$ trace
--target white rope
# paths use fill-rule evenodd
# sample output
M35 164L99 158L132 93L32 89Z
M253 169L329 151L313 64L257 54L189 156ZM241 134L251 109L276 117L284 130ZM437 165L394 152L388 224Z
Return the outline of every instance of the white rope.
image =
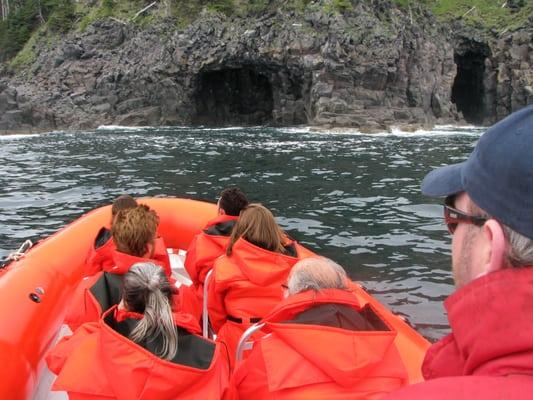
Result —
M25 256L25 254L33 245L33 244L30 240L26 240L16 251L9 254L4 260L7 261L14 260L12 261L17 261L21 258Z

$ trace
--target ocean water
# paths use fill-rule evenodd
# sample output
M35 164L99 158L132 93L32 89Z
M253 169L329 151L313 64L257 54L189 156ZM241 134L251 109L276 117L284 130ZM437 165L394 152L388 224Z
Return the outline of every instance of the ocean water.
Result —
M432 341L450 331L441 301L454 290L450 270L450 239L442 220L442 208L438 199L425 198L420 192L420 181L434 167L465 160L484 129L472 127L439 126L432 130L409 133L394 130L390 133L366 135L353 131L315 131L310 128L294 128L234 127L221 129L180 127L138 128L108 126L87 132L0 136L0 257L14 250L27 238L34 240L45 237L90 209L109 203L118 195L128 193L134 196L179 196L214 201L223 187L239 185L253 201L262 203L271 209L282 227L293 237L319 253L333 259L345 267L351 277L359 281L374 295L395 312L403 315L424 335Z

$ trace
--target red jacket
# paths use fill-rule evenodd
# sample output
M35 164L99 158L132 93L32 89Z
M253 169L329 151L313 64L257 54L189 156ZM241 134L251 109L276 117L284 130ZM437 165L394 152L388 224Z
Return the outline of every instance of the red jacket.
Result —
M137 315L132 313L121 314L113 307L96 323L85 324L71 336L63 339L51 350L46 359L50 370L58 376L51 390L67 391L70 400L105 399L133 400L170 399L220 399L228 385L228 364L224 349L220 345L192 333L198 328L191 317L183 314L175 314L175 321L178 331L178 354L172 361L162 360L146 348L135 343L119 332L128 333L136 323Z
M94 245L90 249L86 259L85 268L85 276L91 276L99 272L104 271L111 272L116 265L115 256L116 246L109 230L105 228L101 228L95 239ZM167 250L163 238L159 237L155 240L154 247L154 253L152 257L155 261L165 269L165 272L170 278L171 274L171 268Z
M92 276L84 278L75 291L65 318L65 322L73 331L78 328L81 324L88 322L94 322L98 320L103 312L113 305L118 304L121 298L121 276L127 272L134 263L141 262L152 262L160 266L160 264L157 260L142 258L119 252L115 249L113 253L113 266L107 271L102 271Z
M265 319L266 324L262 331L271 333L256 342L248 358L238 365L232 380L234 398L263 400L270 399L376 399L391 391L399 388L408 382L407 373L394 342L396 334L370 306L362 307L354 294L348 291L329 289L318 293L307 291L287 298L274 309Z
M214 269L214 275L209 285L208 304L210 322L217 335L217 339L226 343L232 364L238 341L243 332L255 321L265 316L283 299L283 290L281 285L285 283L292 267L300 259L314 255L293 241L286 247L291 248L296 252L295 257L265 250L252 244L241 238L236 241L233 247L232 255L219 257L215 262ZM237 323L234 319L242 320Z
M201 233L197 234L192 240L187 251L185 262L185 267L194 285L198 288L202 287L207 273L213 268L214 262L217 258L225 253L226 247L233 227L238 219L238 216L220 215L218 217L208 222Z
M533 299L533 267L524 267L519 269L506 269L488 274L475 280L452 294L445 302L452 333L433 345L428 351L422 368L426 382L409 387L397 393L390 394L390 399L531 399L533 395Z
M113 253L116 249L110 230L102 226L96 237L93 245L90 249L85 262L85 276L90 276L104 270L107 270L112 267L114 263L113 258Z

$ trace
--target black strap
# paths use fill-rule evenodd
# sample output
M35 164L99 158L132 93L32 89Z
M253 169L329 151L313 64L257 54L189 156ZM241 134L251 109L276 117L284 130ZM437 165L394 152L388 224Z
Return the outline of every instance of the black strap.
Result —
M243 319L242 318L238 318L230 315L227 315L227 320L237 323L241 324L243 323ZM261 321L262 318L258 317L250 317L249 319L250 323L256 323L260 321Z
M298 257L298 254L295 245L292 243L285 246L284 247L287 255L288 255L292 257Z
M176 325L178 336L178 351L172 360L167 360L175 364L184 365L194 368L205 370L209 369L215 354L216 345L212 342L200 336L193 334ZM113 313L109 313L104 322L127 339L140 321L139 320L128 318L118 323L114 318ZM154 335L138 344L156 356L162 345L162 335Z
M390 329L368 303L362 309L358 310L351 306L343 304L329 303L316 305L296 315L292 320L286 321L285 323L318 325L335 327L348 330L357 331L390 331Z
M228 220L230 221L221 222L212 226L205 230L204 231L205 234L216 236L230 236L233 228L237 221L233 220Z
M104 272L101 277L97 280L89 290L97 301L101 308L102 313L114 305L119 304L122 298L122 281L123 275L120 275Z
M112 236L111 231L104 227L102 227L99 231L95 239L94 244L94 248L97 249L101 247L107 243L111 238Z

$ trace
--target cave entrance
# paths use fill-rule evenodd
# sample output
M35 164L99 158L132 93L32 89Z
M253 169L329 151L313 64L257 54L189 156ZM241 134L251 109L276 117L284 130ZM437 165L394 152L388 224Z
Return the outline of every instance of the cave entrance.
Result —
M196 93L195 92L196 114L193 120L193 124L212 126L247 125L263 125L273 122L273 102L272 87L267 77L249 68L236 68L202 72L198 77Z
M485 106L484 102L485 96L484 78L485 72L485 61L486 55L482 52L471 51L469 50L461 54L455 53L454 57L457 68L457 72L452 89L452 95L451 100L456 104L458 111L461 111L466 121L473 124L482 124L485 116Z

